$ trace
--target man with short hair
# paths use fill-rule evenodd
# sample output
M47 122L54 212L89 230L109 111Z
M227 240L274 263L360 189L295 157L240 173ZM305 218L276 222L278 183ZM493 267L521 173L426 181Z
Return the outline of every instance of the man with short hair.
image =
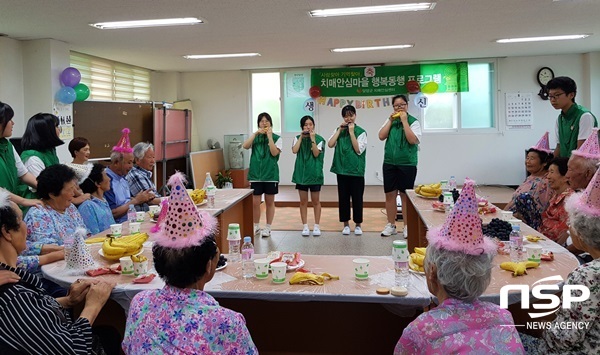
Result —
M599 159L591 159L576 155L572 155L569 159L568 164L568 170L565 176L566 176L570 186L573 190L585 190L591 180L597 169L597 165L600 161Z
M150 191L153 195L153 199L145 203L135 205L136 211L148 211L149 209L148 204L155 205L160 204L160 196L152 179L153 170L155 165L155 155L152 143L145 142L140 142L135 145L133 149L134 162L134 166L128 173L126 177L130 189L131 195L136 195L143 191Z

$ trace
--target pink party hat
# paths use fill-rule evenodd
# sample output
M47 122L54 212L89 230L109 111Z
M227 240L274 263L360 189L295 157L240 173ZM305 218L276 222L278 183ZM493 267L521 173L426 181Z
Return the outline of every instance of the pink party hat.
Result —
M585 191L572 194L566 201L565 208L569 213L576 211L590 217L600 217L600 169L597 169L595 174L585 190Z
M427 238L430 244L438 248L453 251L461 252L472 255L477 255L495 253L497 249L496 244L489 238L483 235L481 218L478 213L478 207L477 200L474 189L474 180L466 179L459 197L453 209L442 226L430 229L427 234Z
M129 135L130 131L129 128L124 128L122 131L122 135L119 141L116 146L113 147L112 151L114 151L122 153L131 153L134 151L133 150L130 143Z
M550 149L549 144L549 134L550 133L546 132L545 133L537 143L536 145L531 147L531 148L536 150L541 151L548 153L553 153L553 150Z
M600 159L600 150L598 134L598 128L593 128L591 134L581 146L579 149L572 151L572 155L580 156L585 158L596 159Z
M188 194L185 187L186 180L182 173L177 172L169 178L168 183L171 189L171 193L163 220L158 223L158 230L153 230L151 234L156 243L164 247L179 249L194 246L201 245L206 237L213 235L217 229L217 220L205 211L199 211L191 198Z

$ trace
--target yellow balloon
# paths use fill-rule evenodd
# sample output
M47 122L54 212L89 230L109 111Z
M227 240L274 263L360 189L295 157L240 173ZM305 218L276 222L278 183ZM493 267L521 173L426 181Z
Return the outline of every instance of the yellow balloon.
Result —
M435 82L428 82L422 87L421 92L428 94L432 94L437 92L439 88L439 85Z

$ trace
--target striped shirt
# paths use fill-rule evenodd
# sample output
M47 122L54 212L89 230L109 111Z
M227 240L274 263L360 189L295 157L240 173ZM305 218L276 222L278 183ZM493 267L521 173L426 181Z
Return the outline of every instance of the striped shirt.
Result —
M43 290L41 281L38 277L20 268L15 268L0 262L0 268L15 272L22 279L17 283L0 285L0 349L14 349L21 352L35 354L89 354L92 349L92 328L87 318L80 318L73 322L69 312Z

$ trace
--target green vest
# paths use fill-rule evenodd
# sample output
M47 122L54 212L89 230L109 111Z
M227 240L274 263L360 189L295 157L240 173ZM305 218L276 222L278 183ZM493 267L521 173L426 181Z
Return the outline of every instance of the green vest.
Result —
M265 182L270 181L274 181L279 182L279 169L278 165L279 155L273 156L270 152L268 144L268 138L266 134L257 134L252 145L252 151L250 159L250 163L248 177L248 181L261 181ZM280 136L273 133L273 141L276 143Z
M302 141L296 157L295 166L291 182L302 185L323 185L324 183L323 167L325 150L325 141L323 137L316 134L315 139L317 145L322 142L322 150L318 157L314 157L312 150L312 142L310 137L303 138L300 134L296 138Z
M0 141L0 187L4 188L12 193L28 199L33 199L37 198L34 193L29 190L28 186L20 181L17 168L12 145L8 139L2 138ZM26 213L27 209L23 209L24 213Z
M565 114L561 113L558 117L558 129L559 141L560 157L570 157L572 151L577 149L577 144L579 132L579 124L581 116L585 113L590 113L594 119L594 127L598 126L596 117L588 110L582 106L574 103Z
M366 162L366 148L363 153L359 155L354 151L348 129L342 129L338 137L334 151L334 154L332 164L330 171L335 174L353 176L359 176L364 177ZM366 131L357 125L354 126L354 133L357 138Z
M407 141L405 131L400 119L394 119L391 125L388 136L385 143L384 152L384 163L387 164L401 166L417 166L418 160L418 144L411 144ZM408 124L410 125L418 119L408 114Z
M34 156L39 158L43 162L46 167L59 164L59 160L55 148L54 148L43 151L33 150L26 150L21 153L21 158L24 164L29 158Z

